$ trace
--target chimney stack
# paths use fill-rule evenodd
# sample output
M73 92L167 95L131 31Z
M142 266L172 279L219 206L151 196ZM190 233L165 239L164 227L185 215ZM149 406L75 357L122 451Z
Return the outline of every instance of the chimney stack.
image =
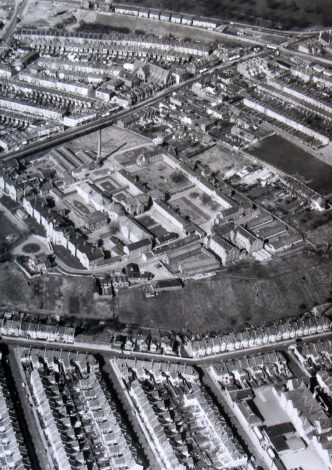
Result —
M99 160L101 157L101 133L102 133L101 129L99 129L98 134L98 142L97 159Z

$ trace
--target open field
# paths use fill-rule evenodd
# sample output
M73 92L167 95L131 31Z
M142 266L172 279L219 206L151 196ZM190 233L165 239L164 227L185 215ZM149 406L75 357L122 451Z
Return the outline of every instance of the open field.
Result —
M76 316L80 318L109 318L112 313L112 308L108 302L102 302L94 303L93 296L95 281L90 277L71 277L63 275L50 274L34 280L28 280L21 270L13 263L2 263L0 266L0 306L25 311L40 313L47 313L61 315L69 315Z
M93 24L84 25L79 28L85 30L87 29L105 32L105 26L109 31L116 30L124 32L136 32L148 34L153 34L159 36L166 36L170 34L178 38L184 38L193 40L197 40L197 29L188 26L171 23L164 23L148 19L115 14L107 14L97 13L94 18L92 14L86 18L84 18L84 22ZM210 42L215 40L220 41L220 34L206 30L199 35L199 42ZM233 46L237 44L236 37L234 37L234 41L222 39L223 44L230 46Z
M331 256L323 258L314 254L302 253L291 257L273 261L266 265L252 264L227 268L211 278L195 281L187 281L183 290L163 294L151 299L146 299L141 288L133 288L121 291L112 301L93 301L94 281L91 277L71 277L51 274L30 282L15 264L4 263L0 264L0 306L32 312L74 316L78 318L112 318L115 312L120 322L137 324L143 327L149 327L179 330L186 327L195 332L202 331L223 331L240 328L246 325L262 323L287 317L306 311L317 304L332 300L332 283Z
M189 0L146 0L142 3L141 0L130 0L132 4L154 8L160 8L188 13L196 15L202 15L225 19L235 19L250 23L254 23L268 25L280 25L285 28L289 28L304 27L314 25L320 25L327 26L332 24L332 12L330 0L286 0L236 0L232 1L226 0L197 0L193 2Z
M254 155L286 173L295 177L308 181L308 186L325 196L332 192L332 167L302 150L279 136L274 135L265 139L261 144L250 151Z
M261 324L265 322L295 315L331 298L331 283L332 279L331 258L322 258L317 255L302 253L290 258L273 261L266 265L252 264L243 267L239 266L225 270L210 278L197 281L188 281L182 290L163 294L151 299L145 299L141 289L131 289L119 293L118 317L120 321L134 323L144 326L180 330L185 327L193 331L209 331L239 328L245 324Z

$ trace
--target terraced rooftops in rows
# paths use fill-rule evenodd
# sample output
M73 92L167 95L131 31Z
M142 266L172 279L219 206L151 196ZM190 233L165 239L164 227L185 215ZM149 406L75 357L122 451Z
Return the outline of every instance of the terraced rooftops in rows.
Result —
M18 39L24 40L29 38L34 40L38 39L51 40L70 40L83 43L86 40L95 41L106 45L111 43L126 45L135 45L147 48L151 47L165 49L173 49L179 52L190 52L195 55L208 55L211 51L211 46L200 43L176 41L173 41L165 39L162 40L151 37L127 35L115 34L82 33L78 32L73 33L54 30L47 30L23 29L15 34Z

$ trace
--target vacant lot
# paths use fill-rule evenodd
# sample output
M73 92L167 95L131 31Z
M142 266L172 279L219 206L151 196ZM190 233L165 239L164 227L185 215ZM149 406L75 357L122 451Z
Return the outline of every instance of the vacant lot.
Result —
M321 258L317 255L301 254L291 258L275 261L267 265L253 265L228 269L211 278L199 281L189 281L181 291L160 294L157 298L145 299L143 293L140 289L133 289L120 293L119 302L119 319L124 322L132 322L144 326L179 330L186 327L194 331L224 330L241 327L246 323L251 324L261 324L265 322L297 314L311 308L317 303L322 303L331 298L331 283L332 279L331 264L331 259Z

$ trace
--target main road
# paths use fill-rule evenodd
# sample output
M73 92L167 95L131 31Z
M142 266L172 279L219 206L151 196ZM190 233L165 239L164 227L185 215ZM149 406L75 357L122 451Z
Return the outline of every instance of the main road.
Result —
M330 67L332 66L332 59L329 59L318 55L314 55L290 49L287 48L285 44L278 46L279 51L287 55L290 55L298 57L302 59L305 59L311 62L317 62L321 63ZM294 40L294 43L290 45L294 46L299 40Z
M286 349L290 346L296 344L299 339L303 342L308 342L320 340L327 340L332 338L332 332L328 331L299 338L284 340L278 342L252 347L244 348L240 350L228 351L197 358L135 351L122 351L114 348L109 344L94 344L81 341L77 341L73 344L57 342L52 342L30 338L25 338L5 336L1 336L0 343L10 345L14 345L28 347L56 349L72 351L81 351L82 353L99 354L105 354L112 357L117 357L131 359L137 359L166 362L185 364L195 366L208 366L214 363L247 355L251 355Z

